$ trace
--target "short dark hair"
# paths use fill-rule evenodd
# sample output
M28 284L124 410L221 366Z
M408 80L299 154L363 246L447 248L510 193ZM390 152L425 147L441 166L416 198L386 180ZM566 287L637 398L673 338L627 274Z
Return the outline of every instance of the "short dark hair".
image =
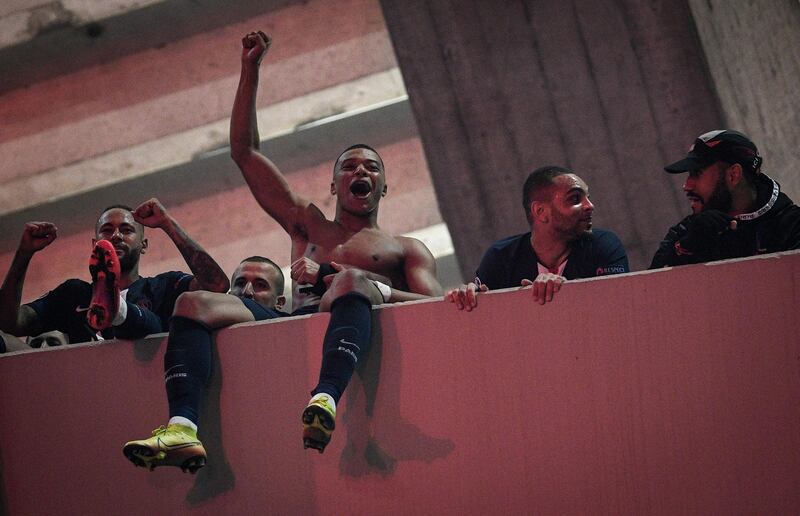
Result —
M531 216L530 209L531 203L535 200L539 201L544 200L543 194L547 191L548 187L552 185L555 178L562 175L575 173L566 167L551 165L547 165L539 168L530 173L525 182L523 188L522 204L525 211L526 217L529 223L531 222Z
M127 205L123 204L114 204L107 207L101 211L97 219L95 227L96 234L99 230L99 222L103 215L109 211L115 209L121 209L129 212L133 215L134 209ZM134 223L140 228L140 233L144 236L144 225L137 222Z
M256 255L243 259L240 263L240 265L245 262L266 263L274 267L278 273L278 278L279 278L276 290L278 295L282 295L284 291L285 278L282 270L280 266L273 261L268 258L261 256ZM233 283L233 275L230 282Z
M334 163L334 174L336 171L336 166L341 158L344 154L351 150L358 149L366 149L371 151L375 153L378 157L380 161L382 167L386 167L385 166L381 157L377 150L370 146L366 144L361 143L357 143L348 147L341 152L337 158Z

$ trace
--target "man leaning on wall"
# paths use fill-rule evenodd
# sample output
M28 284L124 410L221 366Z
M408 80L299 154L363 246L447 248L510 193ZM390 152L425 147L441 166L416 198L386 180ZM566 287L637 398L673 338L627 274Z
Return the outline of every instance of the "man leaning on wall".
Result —
M619 238L611 231L593 228L594 205L589 199L589 187L581 178L565 167L545 166L536 170L529 175L523 187L522 204L532 231L506 238L492 244L485 254L476 272L476 281L448 291L444 301L454 303L458 309L471 310L477 306L477 293L489 290L532 285L533 300L541 304L549 302L567 280L628 272L629 268L626 252Z
M781 191L778 183L761 171L763 161L756 146L745 134L727 129L707 132L696 138L686 157L665 167L666 172L674 174L688 173L682 188L690 202L692 213L668 231L653 258L650 268L691 264L796 249L800 248L800 208Z

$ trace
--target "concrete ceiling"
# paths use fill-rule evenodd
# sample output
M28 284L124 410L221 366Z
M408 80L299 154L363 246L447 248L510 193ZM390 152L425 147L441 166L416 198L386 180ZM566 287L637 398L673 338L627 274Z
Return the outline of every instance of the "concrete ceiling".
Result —
M51 220L59 225L59 240L33 260L26 284L24 299L43 293L67 277L85 277L85 251L97 211L118 201L133 205L155 195L228 271L246 254L268 253L288 263L289 238L257 207L228 155L229 115L238 80L241 37L250 30L263 29L275 40L264 62L257 109L263 150L279 165L298 191L305 192L332 216L327 190L332 159L345 147L360 140L380 149L387 163L391 190L380 219L387 230L404 233L422 231L446 268L452 261L452 245L440 216L415 124L377 0L247 1L216 2L192 0L87 2L16 1L0 9L0 98L0 154L5 157L0 176L0 266L6 271L26 220ZM145 274L186 266L169 242L150 231L151 251L142 266ZM456 268L441 273L452 278Z

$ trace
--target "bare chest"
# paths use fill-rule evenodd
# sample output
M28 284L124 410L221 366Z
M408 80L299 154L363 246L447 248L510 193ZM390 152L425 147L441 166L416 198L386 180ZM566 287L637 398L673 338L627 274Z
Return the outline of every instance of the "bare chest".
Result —
M318 263L329 262L335 262L345 265L355 267L392 278L401 273L403 265L403 249L400 243L393 237L379 230L370 229L361 231L350 235L344 235L335 241L327 242L328 247L318 244L309 243L305 255Z

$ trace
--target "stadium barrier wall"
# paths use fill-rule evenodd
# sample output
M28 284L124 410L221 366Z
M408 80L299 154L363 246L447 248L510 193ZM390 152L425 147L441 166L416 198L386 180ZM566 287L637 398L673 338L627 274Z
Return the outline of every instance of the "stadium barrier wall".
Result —
M218 332L213 378L204 405L200 435L209 452L209 465L193 477L174 468L136 469L121 454L124 441L145 436L168 418L161 363L166 342L163 335L135 342L114 341L0 356L0 509L7 514L560 514L800 514L800 251L718 263L569 282L549 305L534 305L529 289L487 293L474 312L460 312L438 299L376 309L373 346L342 400L332 443L324 454L302 449L300 415L317 376L328 314L235 326Z

